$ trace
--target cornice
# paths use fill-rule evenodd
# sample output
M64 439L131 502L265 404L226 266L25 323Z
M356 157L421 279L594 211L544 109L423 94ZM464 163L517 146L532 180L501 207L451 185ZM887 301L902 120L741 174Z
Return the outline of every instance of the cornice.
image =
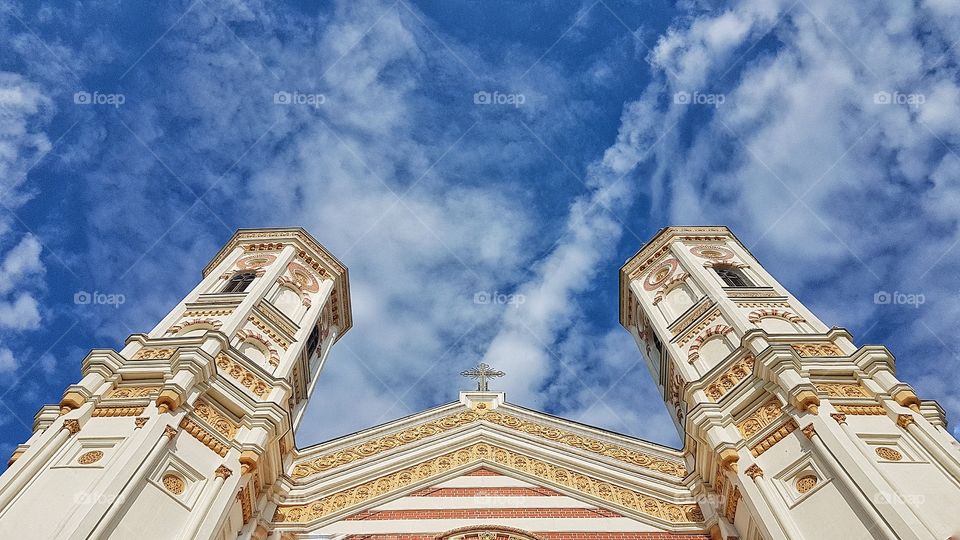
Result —
M278 242L292 244L297 250L299 259L308 259L318 264L321 273L334 280L337 303L341 321L338 334L343 335L352 325L352 316L349 291L349 273L347 267L302 227L294 228L272 228L238 229L230 239L204 268L202 274L204 278L238 246Z

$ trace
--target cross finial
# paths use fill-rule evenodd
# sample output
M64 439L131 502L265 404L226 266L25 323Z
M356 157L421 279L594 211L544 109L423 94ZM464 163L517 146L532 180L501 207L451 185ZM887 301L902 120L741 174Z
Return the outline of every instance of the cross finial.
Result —
M487 363L480 363L478 367L461 373L462 376L472 378L478 380L478 386L477 390L483 392L489 391L488 384L488 379L501 377L506 374L502 371L492 369Z

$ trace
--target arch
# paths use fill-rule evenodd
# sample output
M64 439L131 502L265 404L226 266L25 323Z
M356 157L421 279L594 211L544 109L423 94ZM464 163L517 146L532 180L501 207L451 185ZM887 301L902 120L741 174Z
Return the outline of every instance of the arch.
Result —
M506 536L513 540L546 540L542 537L527 531L515 528L498 525L474 525L453 529L435 536L433 540L453 540L454 538L465 540L486 540L489 538L496 538L500 536Z
M274 296L272 302L277 309L286 315L292 320L296 322L301 308L304 304L304 297L299 290L292 287L286 283L282 283L279 287Z
M705 344L712 340L724 337L734 330L730 327L725 325L717 325L706 330L699 336L695 339L688 352L688 362L692 364L700 358L701 350ZM732 351L732 346L730 350Z
M775 309L762 309L749 312L748 319L751 323L758 324L763 318L778 318L786 320L793 323L801 323L806 321L802 317L794 313L783 310Z
M274 367L279 366L279 355L270 341L261 334L248 330L242 330L237 334L242 340L238 348L250 358L250 355L246 352L255 353L252 349L244 346L245 342L256 348L263 354L263 360L268 362ZM251 358L251 360L261 360L258 358Z
M222 322L216 319L208 318L202 319L196 318L185 321L183 321L169 328L166 332L168 334L180 335L182 331L186 330L188 331L202 328L208 330L217 330L222 326Z

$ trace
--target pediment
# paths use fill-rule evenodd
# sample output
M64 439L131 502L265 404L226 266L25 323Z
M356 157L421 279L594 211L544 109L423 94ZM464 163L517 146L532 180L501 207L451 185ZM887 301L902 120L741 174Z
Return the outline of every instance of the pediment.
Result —
M277 507L273 522L278 528L315 529L473 470L485 468L541 486L659 530L702 531L703 514L682 478L687 473L677 451L492 400L465 401L433 410L298 452L285 481L285 500Z

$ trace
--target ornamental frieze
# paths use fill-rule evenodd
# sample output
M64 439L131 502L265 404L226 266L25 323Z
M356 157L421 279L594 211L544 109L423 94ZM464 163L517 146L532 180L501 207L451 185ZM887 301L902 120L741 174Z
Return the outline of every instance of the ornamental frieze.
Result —
M176 349L164 348L142 348L136 352L132 359L136 360L143 359L167 359L172 357Z
M567 431L545 426L496 411L479 412L468 410L457 413L361 444L354 447L329 453L308 461L296 463L290 476L294 479L302 479L408 444L482 420L511 429L580 449L681 478L685 476L687 471L684 464L656 457L612 444L589 438Z
M815 382L814 384L818 391L823 392L832 397L870 397L869 391L859 383L819 383Z
M360 505L370 500L395 491L403 489L434 477L477 462L490 462L581 493L672 523L702 523L704 517L697 503L676 504L626 488L595 479L575 471L485 443L479 443L452 452L347 489L341 490L316 501L295 505L282 505L277 508L273 521L277 523L308 523Z
M832 343L825 342L823 343L813 343L793 344L792 347L801 357L841 357L846 355L839 347Z
M233 439L239 426L215 408L202 399L197 399L194 405L194 414L217 431L228 439Z
M230 357L221 354L217 357L216 362L218 368L249 390L262 399L266 397L271 390L271 386L252 372Z
M159 393L161 388L160 386L119 386L111 389L104 394L103 399L127 399L151 397Z
M746 418L735 425L744 438L749 438L757 433L780 417L782 413L782 406L777 398L772 398L765 404Z
M705 392L708 398L715 402L719 401L724 395L740 382L752 374L755 361L755 359L752 355L748 355L739 360L731 366L706 388Z

